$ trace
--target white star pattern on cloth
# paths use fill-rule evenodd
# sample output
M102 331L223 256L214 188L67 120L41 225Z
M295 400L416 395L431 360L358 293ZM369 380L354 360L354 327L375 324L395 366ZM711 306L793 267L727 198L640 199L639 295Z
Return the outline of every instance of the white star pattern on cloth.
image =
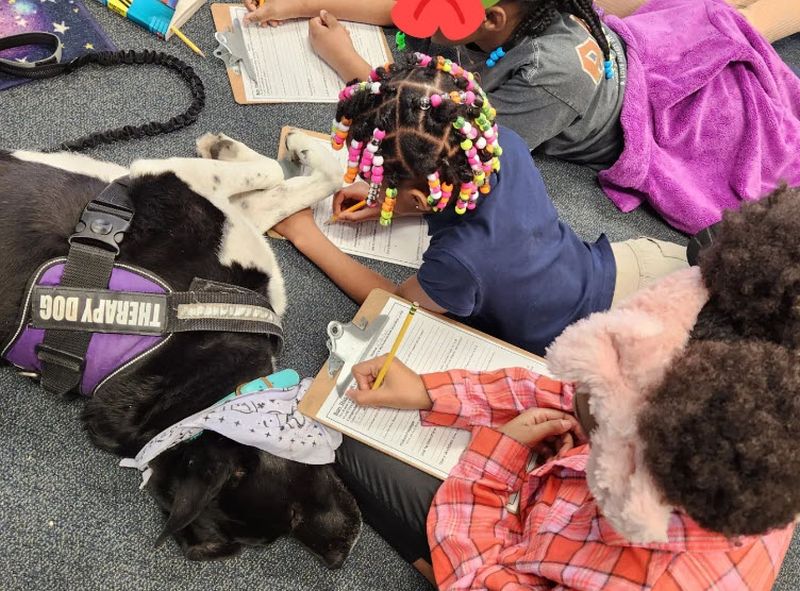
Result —
M23 57L21 58L16 58L16 61L19 63L28 63L27 58L28 57Z
M342 438L341 434L309 419L299 412L298 404L310 387L313 380L306 378L299 385L289 388L269 388L264 384L263 389L231 398L227 397L210 407L182 420L161 432L148 442L134 458L122 459L120 466L136 468L143 472L142 487L150 477L149 462L166 450L188 439L196 437L204 430L214 431L234 441L260 449L279 457L307 464L328 464L334 461L334 451L341 444ZM303 445L296 445L300 440Z
M66 25L64 21L62 19L61 23L52 23L54 30L55 33L59 33L63 34L67 32L66 31L70 29L70 27Z
M18 18L15 23L21 27L26 27L28 23L26 22L28 21L22 18Z
M89 50L93 50L94 48L93 44L91 43L86 43L84 46L85 49Z

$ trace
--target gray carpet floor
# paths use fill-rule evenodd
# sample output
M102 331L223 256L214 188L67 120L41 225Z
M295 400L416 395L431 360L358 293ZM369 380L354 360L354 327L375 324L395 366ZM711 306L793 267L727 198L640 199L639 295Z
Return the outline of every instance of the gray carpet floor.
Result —
M184 560L171 542L157 549L152 547L163 521L153 501L138 490L138 474L117 467L117 458L91 447L78 421L81 402L62 402L6 369L0 372L3 403L0 418L0 584L1 590L113 590L302 589L325 590L373 589L402 591L430 589L425 581L368 527L342 570L330 573L292 540L281 540L268 548L251 548L232 560L214 563L194 563ZM62 79L31 83L0 94L0 145L6 148L33 148L46 146L93 131L144 120L165 119L184 107L189 97L180 80L154 67L110 70L91 69ZM222 131L269 155L275 155L281 125L290 124L327 132L332 112L330 105L303 104L240 106L234 103L221 61L197 57L175 38L166 48L193 65L206 84L208 104L198 124L177 134L97 149L91 155L128 165L133 159L192 155L194 138L207 131ZM313 375L325 359L324 331L328 320L351 318L357 307L287 243L272 241L285 274L290 304L285 322L288 341L280 365L295 368L303 375ZM589 240L604 232L613 240L646 235L678 240L683 238L644 209L625 215L619 213L598 189L590 169L544 159L539 162L551 194L564 218ZM87 5L120 48L165 49L164 43L89 0ZM205 7L183 30L209 54L214 47L210 10ZM776 590L800 589L800 556L796 542L787 558ZM789 63L800 66L800 38L794 37L776 46ZM373 262L373 267L399 281L409 273L406 269Z

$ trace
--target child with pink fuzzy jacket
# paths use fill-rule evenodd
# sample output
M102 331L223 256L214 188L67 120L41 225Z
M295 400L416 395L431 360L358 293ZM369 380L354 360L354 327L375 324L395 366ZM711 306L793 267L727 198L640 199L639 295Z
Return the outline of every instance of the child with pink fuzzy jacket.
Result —
M783 190L726 217L712 245L701 255L699 267L678 271L632 296L614 309L593 315L570 326L547 351L548 367L558 380L518 368L481 373L455 370L418 376L395 359L381 388L370 390L383 358L367 361L352 369L358 387L347 394L359 404L420 410L424 424L471 429L472 441L444 484L380 454L369 454L351 440L336 454L340 472L361 504L364 517L421 571L431 562L439 589L686 590L771 590L800 512L800 368L800 316L786 314L779 303L800 295L800 190Z

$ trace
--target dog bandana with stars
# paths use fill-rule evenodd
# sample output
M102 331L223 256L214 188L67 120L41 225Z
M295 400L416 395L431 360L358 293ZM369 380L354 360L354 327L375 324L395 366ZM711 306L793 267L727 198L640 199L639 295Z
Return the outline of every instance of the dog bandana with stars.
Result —
M148 464L166 450L181 443L195 438L204 430L214 431L239 443L255 447L279 457L307 464L326 464L334 462L334 452L342 442L341 434L301 414L298 408L298 404L314 380L307 378L292 388L271 388L262 382L263 386L253 392L252 383L247 384L249 393L226 397L212 406L181 421L163 431L147 443L134 458L122 459L120 466L140 469L143 473L143 481L140 488L145 486L151 474Z

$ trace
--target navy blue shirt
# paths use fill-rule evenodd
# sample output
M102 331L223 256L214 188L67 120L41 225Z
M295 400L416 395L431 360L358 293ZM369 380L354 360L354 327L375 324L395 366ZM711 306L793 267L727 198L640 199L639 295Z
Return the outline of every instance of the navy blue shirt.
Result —
M442 212L426 215L431 242L423 257L423 263L418 273L418 280L425 293L435 302L464 323L539 355L571 323L590 314L610 308L616 280L616 267L609 243L604 234L593 244L582 242L570 227L560 221L525 142L514 131L500 127L499 140L503 150L500 173L492 180L493 188L488 196L480 197L476 209L457 216L452 205ZM452 197L457 198L457 186Z

